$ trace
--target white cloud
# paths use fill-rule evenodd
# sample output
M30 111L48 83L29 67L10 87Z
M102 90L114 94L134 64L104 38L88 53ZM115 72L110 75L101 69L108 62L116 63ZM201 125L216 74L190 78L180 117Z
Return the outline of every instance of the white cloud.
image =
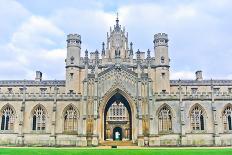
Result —
M0 43L8 41L10 35L14 30L17 27L30 15L30 12L21 5L21 4L14 0L1 0L0 3L0 17L1 21L0 28Z
M171 79L195 79L194 69L201 69L208 75L215 77L226 77L230 78L232 62L230 61L232 53L231 43L232 39L231 32L232 34L232 12L232 1L229 0L181 1L174 0L167 3L163 1L157 2L150 1L135 3L134 1L122 3L113 1L103 3L102 1L94 2L88 2L86 6L83 0L74 4L67 2L63 2L64 6L60 4L55 4L44 7L49 14L44 14L43 10L36 10L36 16L34 11L37 7L26 5L30 12L23 5L16 1L1 0L0 3L0 15L1 19L0 32L1 37L0 40L0 69L6 67L10 68L14 67L11 72L4 69L0 71L0 79L5 78L13 79L34 78L34 71L39 70L43 71L46 78L54 79L55 78L60 79L64 78L64 59L66 55L66 35L69 33L77 33L82 35L82 56L86 48L90 52L101 49L101 42L106 40L106 32L109 31L109 26L114 26L116 10L119 12L120 25L125 26L129 34L129 41L134 42L134 50L139 49L145 52L148 48L153 49L153 34L160 32L166 32L169 36L169 51L171 60L171 69L176 69L171 74ZM39 9L43 8L42 4L37 3ZM107 6L114 7L111 11ZM6 74L10 75L7 78ZM31 4L33 2L26 2Z
M195 75L194 72L190 71L179 71L175 72L171 72L170 75L170 79L189 79L191 80L195 79Z
M58 28L52 23L49 20L42 17L36 16L31 16L28 20L23 23L20 27L12 36L12 38L11 43L20 48L26 49L43 48L53 46L57 44L53 41L57 38L55 37L60 37L64 36L64 35L63 31Z
M64 34L62 30L61 30L50 21L48 19L41 17L32 15L23 23L21 25L12 35L11 41L4 46L5 52L10 53L11 57L10 60L5 60L0 58L1 62L10 62L1 66L9 69L10 68L13 72L16 67L22 72L18 75L18 78L25 78L34 79L34 72L37 70L51 71L52 75L52 68L54 69L55 75L59 75L59 77L63 77L59 74L64 72L59 70L58 65L64 71L63 60L64 62L65 53L64 49L59 48L60 39L64 39ZM45 78L53 78L45 73L44 72ZM8 78L11 79L15 79L15 75ZM5 78L5 75L1 76ZM5 74L4 72L0 74ZM60 62L56 61L59 60Z

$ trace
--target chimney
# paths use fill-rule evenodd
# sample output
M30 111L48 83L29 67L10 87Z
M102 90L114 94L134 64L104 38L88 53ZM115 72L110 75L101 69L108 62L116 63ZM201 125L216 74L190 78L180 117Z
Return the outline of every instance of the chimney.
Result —
M42 72L38 71L36 71L36 76L35 81L42 81Z
M196 71L195 75L196 73L196 80L199 81L203 80L202 71L200 70L198 71Z

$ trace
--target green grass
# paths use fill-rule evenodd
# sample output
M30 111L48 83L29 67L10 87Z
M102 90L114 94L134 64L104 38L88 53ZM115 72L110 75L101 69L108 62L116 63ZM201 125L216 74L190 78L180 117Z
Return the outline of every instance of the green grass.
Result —
M182 149L184 148L178 149L179 148L173 149L122 149L87 149L57 148L0 148L0 155L232 155L232 149L228 148L210 149L209 148L205 149L200 148L198 149Z

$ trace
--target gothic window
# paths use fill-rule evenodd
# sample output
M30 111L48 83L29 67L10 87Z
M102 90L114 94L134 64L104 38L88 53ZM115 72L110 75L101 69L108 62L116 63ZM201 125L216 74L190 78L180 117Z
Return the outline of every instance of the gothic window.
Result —
M45 111L40 104L33 112L32 123L32 130L39 131L45 130L46 120L46 116Z
M225 131L232 130L232 117L231 119L232 115L232 107L231 106L227 106L224 111L223 114L223 119L224 129Z
M76 110L75 109L71 104L67 109L64 114L64 131L69 132L77 132L78 121L79 117L79 112Z
M164 57L162 55L161 60L162 65L165 61Z
M205 123L204 113L203 109L198 105L196 105L192 110L190 114L190 116L191 126L192 130L205 130L205 125L204 121Z
M1 130L13 130L14 122L14 114L15 116L14 112L10 106L6 106L1 112Z
M159 132L167 132L172 130L172 117L170 109L166 106L165 106L159 111L158 115L159 123Z

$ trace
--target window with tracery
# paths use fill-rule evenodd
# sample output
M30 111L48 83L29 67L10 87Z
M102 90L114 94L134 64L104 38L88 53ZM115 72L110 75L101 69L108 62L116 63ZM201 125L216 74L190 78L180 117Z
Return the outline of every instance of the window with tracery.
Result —
M70 105L65 112L64 117L64 131L71 132L75 132L73 131L77 132L78 123L79 115L78 111L71 105Z
M118 103L114 102L109 109L107 113L107 121L128 121L129 119L129 115L127 109L124 105L124 104L120 102Z
M197 106L194 107L191 112L190 115L191 126L192 130L204 130L205 128L205 126L204 121L205 123L204 116L204 112L202 108L197 105Z
M158 115L159 123L159 132L167 132L172 130L172 115L170 109L166 106L164 106L160 111Z
M231 106L227 106L223 113L223 118L224 130L229 131L227 130L232 130L232 117L231 119L232 115L232 107Z
M45 111L40 105L34 110L33 115L33 121L32 130L39 131L45 130L46 122L46 116Z
M14 114L15 116L14 112L10 106L7 106L2 110L1 115L1 130L13 130L14 122Z

